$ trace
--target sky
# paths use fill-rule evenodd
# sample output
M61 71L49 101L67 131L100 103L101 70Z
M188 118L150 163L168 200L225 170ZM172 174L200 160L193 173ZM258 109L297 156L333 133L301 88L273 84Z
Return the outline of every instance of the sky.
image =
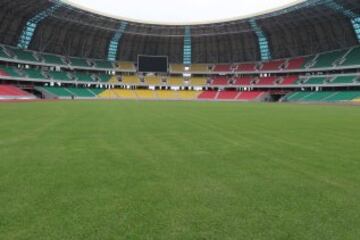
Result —
M275 9L291 4L303 1L301 0L142 0L138 1L134 0L63 0L66 2L72 3L76 5L96 12L118 18L132 20L138 22L166 24L189 24L209 22L215 22L237 18L247 17L258 13Z

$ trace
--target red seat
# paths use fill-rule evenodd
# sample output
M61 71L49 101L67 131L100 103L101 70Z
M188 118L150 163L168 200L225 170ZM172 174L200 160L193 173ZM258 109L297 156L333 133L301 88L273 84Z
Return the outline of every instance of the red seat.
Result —
M217 77L219 78L215 78L212 82L211 85L223 86L228 85L228 79L224 77Z
M247 64L241 64L237 65L237 71L244 72L251 72L256 71L256 64L254 63L249 63Z
M236 98L239 93L238 91L223 91L221 92L220 92L217 99L226 100L232 100L236 99Z
M257 85L274 85L275 83L275 79L276 81L277 77L263 77L265 78L260 78L259 83L258 81Z
M0 96L7 97L24 97L31 96L30 94L14 86L8 85L0 85Z
M251 83L254 79L251 77L244 77L240 78L237 78L234 83L234 85L241 86L246 86L251 85Z
M289 77L284 77L283 81L282 81L281 85L290 85L295 84L298 79L299 79L298 76L287 76Z
M232 65L226 64L219 64L221 65L216 65L214 69L214 72L231 72L232 70Z
M0 76L4 76L5 77L9 76L9 74L3 70L1 68L0 70Z
M273 60L275 61L265 62L264 62L262 67L261 70L264 71L280 70L280 66L284 64L285 62L285 60Z
M290 59L288 62L288 64L286 68L287 69L289 70L294 69L299 69L303 67L301 66L303 66L305 62L305 58L304 57L300 57L298 58Z
M246 92L241 92L241 94L236 98L239 100L251 101L256 99L265 93L266 92L258 91L250 91Z
M215 99L217 95L218 92L216 91L205 91L201 93L198 97L198 99Z

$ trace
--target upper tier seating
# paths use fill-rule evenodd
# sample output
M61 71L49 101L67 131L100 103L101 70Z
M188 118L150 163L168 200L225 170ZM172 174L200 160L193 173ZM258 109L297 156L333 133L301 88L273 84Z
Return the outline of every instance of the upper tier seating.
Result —
M280 70L280 68L283 64L284 66L285 60L275 60L271 61L262 63L263 64L261 69L259 70L266 71L273 71Z
M276 80L277 80L277 77L262 77L264 78L259 78L259 82L258 80L257 85L274 85Z
M242 64L238 64L235 69L236 69L237 72L251 72L256 71L256 63L246 63Z
M93 62L95 63L95 67L97 68L112 69L114 68L113 63L109 61L105 60L94 60Z
M199 72L199 73L203 72L205 73L210 72L209 67L209 65L205 64L194 64L192 65L191 66L191 72Z
M69 58L71 66L80 67L90 67L90 66L87 61L86 59L80 58L76 58L73 57Z
M339 76L337 77L330 82L330 84L350 84L354 83L354 81L358 78L355 76Z
M122 61L118 63L118 69L122 70L123 71L135 71L136 69L134 63L130 62L126 62Z
M144 78L144 82L146 85L153 86L157 86L162 85L162 81L161 77L157 76L145 76Z
M224 86L228 85L229 80L225 77L218 77L214 79L211 83L211 85L218 86Z
M236 78L234 82L234 85L239 86L246 86L251 85L254 81L255 80L251 77L239 77L241 78Z
M341 63L342 66L359 65L360 65L360 46L356 46L358 47L353 48L350 52L346 57L344 62Z
M36 98L32 95L24 91L17 87L10 85L0 85L0 100L9 99L34 99Z
M170 67L170 71L173 72L177 72L181 73L185 71L185 66L182 64L171 64Z
M212 71L217 72L232 72L233 70L232 65L230 64L218 64L220 65L215 65L214 70Z
M13 51L16 56L16 58L23 61L35 62L39 61L34 57L33 52L20 49L16 48L12 48L11 50Z
M1 46L0 47L0 58L7 58L5 59L9 58L9 57Z
M191 77L189 84L192 86L203 86L207 85L207 78L203 77Z
M55 55L47 54L42 54L42 56L44 60L45 63L49 64L64 65L64 63L61 57Z
M316 62L311 68L326 68L333 67L335 62L341 58L346 52L347 51L341 50L339 51L337 51L320 54L318 58L317 57Z
M241 92L235 91L221 91L218 96L217 99L222 100L235 100L240 93Z
M303 57L299 57L297 58L289 59L287 65L286 64L286 69L289 70L300 69L304 67L305 63L305 58Z
M265 94L265 92L259 91L244 91L246 92L242 92L238 95L237 100L244 101L253 101L259 98L264 94Z
M184 85L184 81L183 77L169 77L167 80L167 84L170 86L180 86Z
M140 80L138 76L130 75L129 76L127 75L123 76L122 77L122 83L126 85L137 85L141 84Z
M299 78L297 77L299 76L287 76L286 78L285 76L280 84L281 85L295 85Z
M211 100L216 99L217 96L219 92L215 91L205 91L201 93L198 97L198 99L202 99L206 100L204 99Z
M68 73L61 71L60 72L54 71L49 71L48 73L51 79L61 81L71 81L71 79L68 75Z

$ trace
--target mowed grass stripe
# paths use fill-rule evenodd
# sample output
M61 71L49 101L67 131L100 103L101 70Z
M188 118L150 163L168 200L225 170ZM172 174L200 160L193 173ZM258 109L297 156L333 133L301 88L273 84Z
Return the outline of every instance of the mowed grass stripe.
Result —
M74 102L60 102L13 104L0 104L1 121L0 158L0 239L359 239L360 205L360 150L357 146L357 139L360 133L360 107L303 105L214 103L200 102L135 102L130 101Z

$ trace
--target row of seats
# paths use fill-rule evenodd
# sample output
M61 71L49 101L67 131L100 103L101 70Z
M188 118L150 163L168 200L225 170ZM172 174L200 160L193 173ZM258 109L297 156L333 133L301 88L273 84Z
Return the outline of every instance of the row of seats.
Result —
M75 72L69 73L71 72L57 71L50 71L46 72L39 69L19 69L15 67L4 66L0 66L0 76L7 77L28 78L38 80L47 80L49 79L59 81L71 81L75 80L85 82L108 82L114 78L114 76L105 74L93 74L81 72Z
M11 85L0 85L0 100L4 100L23 99L35 99L35 97L34 96L19 88Z
M351 101L355 100L360 99L360 91L327 91L311 92L305 91L303 92L299 92L289 93L289 94L285 96L284 100L290 102L332 102L347 101Z
M201 73L222 72L226 73L235 72L277 71L284 70L311 69L342 67L360 65L360 46L357 46L350 49L340 50L317 54L313 56L284 59L250 63L220 64L193 64L189 66L186 66L182 64L170 64L170 71L176 73L181 73L187 71L195 73ZM0 58L25 61L29 62L78 67L109 69L116 69L127 72L135 72L136 70L135 64L132 62L121 61L116 63L106 60L87 59L83 58L70 57L66 57L52 54L35 52L7 46L0 46Z

